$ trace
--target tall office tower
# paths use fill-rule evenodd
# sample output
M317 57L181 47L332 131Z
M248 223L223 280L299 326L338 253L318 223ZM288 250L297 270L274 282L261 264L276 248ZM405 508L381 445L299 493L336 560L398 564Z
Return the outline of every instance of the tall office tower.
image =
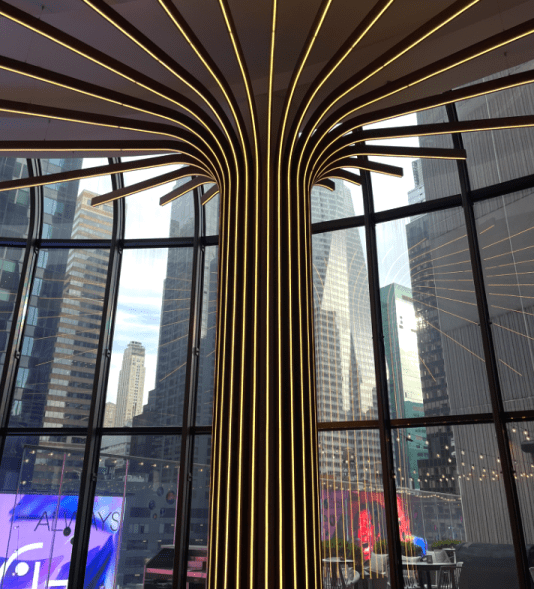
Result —
M410 284L410 273L406 237L406 219L402 218L385 223L377 224L376 229L377 255L379 264L380 273L380 283L387 284L394 283L408 287Z
M416 317L414 309L411 289L398 284L391 284L380 289L385 352L388 371L388 386L391 418L423 418L423 397L419 366ZM414 427L403 430L393 442L395 458L397 486L419 489L418 461L428 458L428 451L426 447L426 429Z
M115 427L122 427L131 425L134 417L142 413L143 405L143 398L145 374L145 349L141 342L131 341L125 350L123 356L122 366L119 375L115 421Z
M426 200L425 191L423 180L423 159L417 159L412 162L412 171L414 179L414 188L408 191L408 201L409 205L425 201Z
M367 268L360 229L318 234L313 237L312 257L314 300L317 401L318 420L346 421L376 418L376 397ZM375 476L380 470L380 455L378 435L348 436L342 432L330 432L322 436L319 456L322 484L327 485L345 484L355 488L367 489L375 483ZM350 192L341 182L336 182L336 189L332 192L322 188L315 188L312 197L312 219L316 222L355 215ZM347 462L338 460L340 451Z
M61 284L59 316L50 369L50 379L43 425L47 427L73 427L87 422L93 390L93 377L96 361L102 309L107 275L108 255L106 250L73 249L67 253L67 262ZM112 207L93 209L89 203L96 194L84 189L77 197L72 227L72 238L105 238L109 236L112 220ZM46 265L46 251L42 261Z
M103 427L107 428L115 426L116 404L111 402L107 402L105 406L105 414Z
M466 229L461 211L451 211L421 216L406 226L413 278L427 268L428 278L424 289L413 290L414 305L421 320L419 335L419 353L431 372L432 378L422 378L425 415L463 414L491 411L489 390L483 362L483 351L470 270L468 263ZM532 189L474 204L474 209L504 406L509 411L531 409L529 383L534 376L534 357L531 339L534 335L534 315L532 281L524 279L533 269L531 250L531 209ZM475 542L508 543L512 542L499 476L499 457L486 449L494 446L493 434L481 435L481 428L455 426L451 428L428 428L429 460L420 462L420 472L431 474L427 478L438 491L444 480L439 473L448 467L456 480L448 485L461 494L467 538ZM534 133L531 128L520 131L498 131L463 134L472 190L533 173L532 152ZM458 119L469 120L530 114L534 111L534 91L527 86L468 100L457 105ZM528 440L533 433L531 425L509 431L515 471L523 475L516 477L521 507L525 512L532 513L526 489L532 461ZM422 164L426 200L459 193L455 173L446 178L435 161L425 160ZM532 69L534 61L490 77L483 81ZM418 114L418 124L436 123L436 110ZM527 516L525 534L529 537L534 531L533 518ZM484 497L484 513L495 514L488 522L480 512L480 497ZM447 305L447 298L455 301L454 314ZM466 353L479 362L468 364ZM449 275L443 276L447 262Z

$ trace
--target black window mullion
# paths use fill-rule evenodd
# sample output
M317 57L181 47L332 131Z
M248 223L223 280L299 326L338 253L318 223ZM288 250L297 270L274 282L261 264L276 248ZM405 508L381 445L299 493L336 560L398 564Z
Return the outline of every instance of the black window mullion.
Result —
M28 303L30 299L38 254L38 237L41 233L42 221L42 197L43 191L42 187L31 187L30 192L30 217L27 240L18 288L13 311L12 325L6 350L5 359L0 385L0 431L5 434L8 425L16 376L21 353L21 348L27 312ZM41 175L40 164L38 160L28 160L29 176ZM0 439L0 458L3 454L5 438L3 435Z
M472 203L470 199L470 183L467 165L465 160L457 160L460 181L462 201L474 283L482 338L492 411L502 469L503 480L518 572L519 588L526 589L531 587L525 539L521 519L519 500L514 477L513 461L510 451L509 439L504 416L504 410L493 337L491 329L491 322L485 288L482 263L477 236L476 222ZM447 107L447 112L450 122L458 122L456 106L450 103ZM454 148L464 149L461 134L452 134Z
M203 272L205 247L202 243L203 226L204 222L203 208L200 203L202 190L198 187L194 192L195 219L191 292L191 300L186 375L184 395L183 420L180 459L180 473L176 515L175 536L174 574L172 584L173 589L185 588L187 581L187 570L188 548L190 528L193 455L195 438L193 432L195 424L201 323L203 283Z
M92 396L89 414L84 456L84 467L81 475L76 522L68 584L71 587L83 587L84 583L93 512L94 499L96 488L99 456L105 407L106 386L111 354L111 346L114 321L116 310L122 253L118 244L124 233L124 203L122 199L114 202L113 228L106 285L105 290ZM123 187L122 174L111 175L113 190Z
M378 421L383 479L383 487L390 571L390 578L392 589L402 589L404 585L403 579L397 504L396 497L395 474L387 384L386 362L382 324L379 277L374 212L374 203L370 173L362 170L362 186L365 222L365 228L371 317L377 398Z

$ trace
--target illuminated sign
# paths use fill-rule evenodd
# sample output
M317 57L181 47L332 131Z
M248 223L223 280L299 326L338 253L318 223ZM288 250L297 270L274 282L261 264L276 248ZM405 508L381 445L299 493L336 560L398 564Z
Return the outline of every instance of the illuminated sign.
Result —
M78 501L78 496L0 494L0 589L45 589L53 587L67 587ZM95 497L85 583L86 589L113 589L119 553L118 549L123 516L123 497Z

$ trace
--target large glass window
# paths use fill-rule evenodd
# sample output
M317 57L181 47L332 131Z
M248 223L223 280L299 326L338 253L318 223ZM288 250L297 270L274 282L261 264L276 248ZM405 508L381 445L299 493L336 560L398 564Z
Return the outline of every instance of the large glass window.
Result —
M530 128L501 131L467 133L455 139L447 135L369 141L367 146L401 148L405 155L420 148L465 148L468 160L369 156L369 162L398 166L403 172L403 179L373 171L362 174L362 211L336 225L337 215L330 215L327 234L319 216L313 217L314 306L323 562L323 574L326 587L363 578L387 585L393 563L389 551L394 547L405 587L518 587L515 551L526 548L517 539L524 534L529 566L533 568L531 515L534 444L531 440L534 374L533 207L532 153L534 141ZM524 86L368 126L369 131L426 124L534 114L533 88ZM344 193L319 188L312 195L312 211L331 210L330 200L345 203ZM384 503L386 486L396 499L394 516ZM366 402L366 391L372 393L369 413L350 410ZM529 70L532 62L490 78ZM370 230L376 239L364 239Z

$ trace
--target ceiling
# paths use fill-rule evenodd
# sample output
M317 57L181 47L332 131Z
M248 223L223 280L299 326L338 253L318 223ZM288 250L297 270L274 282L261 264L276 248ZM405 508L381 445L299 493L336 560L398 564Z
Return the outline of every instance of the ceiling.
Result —
M119 22L129 23L140 39L148 39L174 63L184 69L199 86L207 89L231 119L223 93L208 70L169 17L159 0L0 0L0 99L29 105L27 113L36 105L157 123L161 118L102 99L10 71L14 62L34 66L156 105L185 113L176 104L116 72L125 66L190 101L216 126L215 117L200 96L97 11L104 8ZM225 7L235 26L234 30L251 80L260 128L264 136L267 122L271 42L274 37L273 72L273 125L277 125L294 69L321 10L328 7L298 80L289 112L292 121L308 89L346 40L378 3L373 0L277 0L276 21L272 36L273 0L167 0L175 7L222 74L242 111L245 124L251 129L245 86L221 7ZM337 103L337 108L349 99L373 90L473 44L534 19L534 3L530 0L481 0L375 74ZM320 106L322 101L358 71L382 57L386 52L453 4L450 0L393 0L381 16L340 64L317 93L303 121ZM47 116L9 113L5 109L0 115L1 141L41 141L67 140L77 137L96 140L153 139L151 135L130 130L53 119ZM534 58L533 36L525 37L379 102L381 107L438 93ZM62 33L99 51L115 65L107 68L36 32L42 25L51 25L47 30ZM33 17L24 27L17 15Z

